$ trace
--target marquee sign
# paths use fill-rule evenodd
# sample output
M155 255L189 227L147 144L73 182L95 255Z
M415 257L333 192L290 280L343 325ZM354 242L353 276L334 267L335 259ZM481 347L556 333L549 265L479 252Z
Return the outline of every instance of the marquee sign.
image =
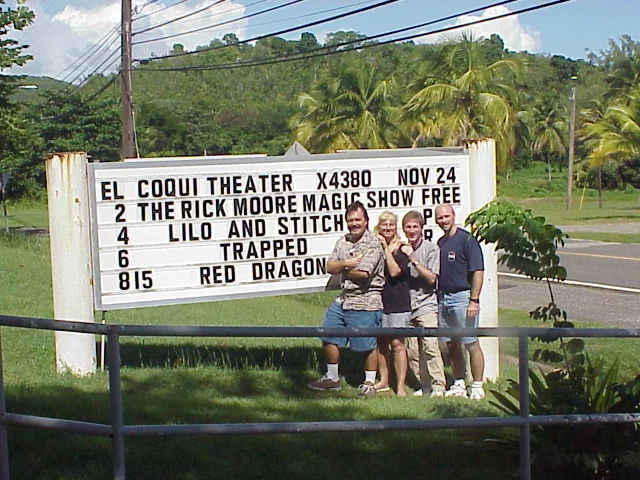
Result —
M433 220L435 205L445 202L455 205L459 219L469 214L468 155L463 149L412 149L408 150L363 151L293 157L189 157L174 160L148 159L115 163L94 163L89 165L89 188L92 222L92 255L96 309L104 310L323 290L327 284L326 261L337 239L346 232L345 207L355 200L361 201L369 211L371 229L382 211L389 210L401 217L409 210L420 210L426 218L425 237L435 239L439 234Z

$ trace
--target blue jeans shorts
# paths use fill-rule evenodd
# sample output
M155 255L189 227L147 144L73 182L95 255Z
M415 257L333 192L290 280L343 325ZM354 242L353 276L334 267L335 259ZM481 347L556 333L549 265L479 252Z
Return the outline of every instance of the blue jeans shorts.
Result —
M470 296L470 290L453 293L444 293L439 295L439 327L444 328L478 328L478 315L468 319L466 314ZM460 337L461 344L468 345L478 341L478 337ZM452 340L450 337L441 337L442 341L448 342Z
M324 328L339 328L343 327L352 328L369 328L380 327L382 312L376 311L344 310L340 304L333 302L328 308L325 314L323 325ZM374 337L324 337L320 339L325 343L333 344L339 347L344 347L348 345L351 350L359 352L366 352L375 349L377 345L377 339Z

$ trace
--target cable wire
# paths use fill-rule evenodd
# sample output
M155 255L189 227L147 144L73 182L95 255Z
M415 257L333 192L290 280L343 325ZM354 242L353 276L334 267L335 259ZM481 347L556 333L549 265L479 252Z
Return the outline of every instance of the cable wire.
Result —
M451 31L509 17L515 15L529 12L571 1L572 0L555 0L546 3L487 18L483 18L463 24L446 27L392 39L382 42L360 44L366 41L369 37L317 49L316 51L331 49L319 53L307 54L309 53L285 55L268 59L261 59L248 61L204 66L158 68L135 68L139 71L200 71L243 68L289 62L327 56L386 45L392 43L400 42ZM340 50L335 49L352 43L360 43L352 48ZM444 20L440 19L426 23L434 24ZM512 2L521 0L506 0L500 3ZM408 27L400 30L414 29L419 27ZM391 34L391 33L377 35L377 37ZM461 15L447 16L455 18Z
M116 55L120 52L120 49L115 49L105 58L87 75L84 70L77 73L73 79L69 80L68 83L73 84L77 81L85 74L87 79L92 75L96 74L104 65L113 60Z
M138 41L132 43L135 45L154 42L154 41L158 41L199 32L243 20L267 13L304 1L305 0L292 0L290 2L247 15L215 24L179 33L169 35L152 39ZM259 1L254 3L260 3ZM268 0L261 0L266 1Z
M515 2L520 1L521 0L503 0L499 2L458 13L446 16L438 19L399 29L370 36L363 37L353 40L327 46L319 47L302 53L292 54L295 55L307 55L314 52L323 51L330 49L336 49L340 47L362 42L411 30L453 19L463 15L468 15L474 13L493 7ZM228 45L222 46L219 48L224 48L228 46L235 46L235 43ZM260 60L251 60L255 62ZM156 59L161 57L153 57Z
M68 71L61 81L66 81L84 65L104 54L105 51L109 51L119 39L118 30L119 25L116 25L102 37L102 39L94 44L82 55L56 76L56 78L60 78L64 73ZM108 45L107 41L110 38Z
M166 10L186 2L190 0L181 0L177 2L176 3L165 6L157 10L143 15L137 16L131 20L134 21L139 20L148 17ZM142 11L142 9L139 10Z
M77 91L83 87L86 80L91 78L94 75L101 75L107 71L115 64L119 63L119 58L114 58L119 52L119 50L115 50L106 58L92 71L86 75L82 72L78 73L69 83L75 87L74 91ZM79 80L84 74L84 77L78 86L74 85L75 82Z
M160 0L149 0L139 7L135 7L137 10L138 8L140 12L141 11L148 6L158 2Z
M376 4L358 9L348 12L298 26L285 29L275 32L254 37L226 45L221 45L204 48L198 50L142 59L134 59L134 61L150 61L189 55L225 48L232 46L236 46L259 40L284 34L329 22L367 11L393 3L401 0L385 0Z
M229 0L217 0L212 3L206 6L194 11L164 22L133 33L133 36L147 32L179 21L192 16L196 15L205 11L212 7L225 2Z

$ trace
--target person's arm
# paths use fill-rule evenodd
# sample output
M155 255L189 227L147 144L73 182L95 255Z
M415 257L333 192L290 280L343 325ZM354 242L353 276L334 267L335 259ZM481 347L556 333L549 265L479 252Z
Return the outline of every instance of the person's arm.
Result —
M473 317L478 314L479 310L479 298L483 284L484 270L478 270L473 272L472 273L470 283L471 287L470 292L470 298L467 310L467 317Z
M419 276L423 279L430 285L434 285L436 282L438 277L428 266L422 265L419 261L415 261L410 258L411 262Z
M342 260L328 260L326 266L327 264L327 272L331 274L336 274L349 272L349 271L354 269L360 262L362 257L355 257Z
M370 275L368 271L363 270L359 270L355 268L354 268L344 272L344 276L347 278L351 280L363 280L368 279Z
M413 249L410 245L403 245L401 248L404 253L408 256L410 265L413 265L420 278L424 280L430 285L434 285L438 278L436 273L431 270L428 266L422 264L417 258Z
M400 242L398 241L391 244L385 244L383 245L385 257L385 261L388 273L393 279L401 275L403 271L401 266L397 262L394 256L395 252L399 246Z
M342 271L344 277L350 280L364 280L369 279L380 263L384 261L383 257L384 253L382 248L378 241L373 241L368 244L366 249L353 259L357 262L352 266L348 265L346 269Z

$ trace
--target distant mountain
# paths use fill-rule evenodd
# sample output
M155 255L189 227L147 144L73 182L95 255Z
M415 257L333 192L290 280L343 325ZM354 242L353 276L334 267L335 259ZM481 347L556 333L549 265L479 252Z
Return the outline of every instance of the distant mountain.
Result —
M70 84L66 82L59 81L50 77L25 76L18 81L19 87L17 91L12 97L12 101L17 104L31 103L37 100L39 92L51 89L60 89L68 87Z

